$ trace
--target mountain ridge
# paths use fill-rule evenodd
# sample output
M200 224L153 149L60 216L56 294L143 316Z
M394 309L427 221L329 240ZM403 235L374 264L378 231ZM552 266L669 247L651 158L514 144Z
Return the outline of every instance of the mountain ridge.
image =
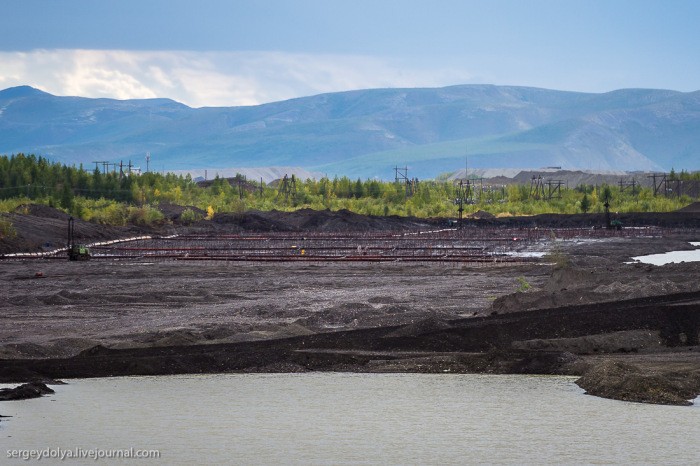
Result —
M466 156L470 166L485 168L560 166L571 169L638 170L700 169L700 91L685 93L671 90L625 89L598 94L514 86L476 85L458 85L439 88L372 89L328 93L245 107L191 107L167 98L123 100L56 96L25 85L0 91L0 153L36 153L67 164L88 163L97 160L143 160L148 151L155 166L175 170L205 168L295 166L322 173L364 177L393 178L393 166L408 166L412 176L427 177L463 168Z

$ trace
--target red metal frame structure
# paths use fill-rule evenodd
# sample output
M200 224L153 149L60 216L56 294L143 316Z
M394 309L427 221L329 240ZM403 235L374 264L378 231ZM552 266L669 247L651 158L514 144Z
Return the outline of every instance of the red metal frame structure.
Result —
M397 261L420 262L438 262L507 263L532 261L537 259L518 254L526 251L543 250L544 243L558 239L648 236L661 236L661 230L657 228L630 228L619 231L603 229L565 228L561 229L525 228L481 228L450 229L422 232L314 233L302 232L267 233L263 234L185 235L158 237L91 247L95 259L120 259L137 258L194 260L261 261L267 262L282 261L353 261L380 262Z

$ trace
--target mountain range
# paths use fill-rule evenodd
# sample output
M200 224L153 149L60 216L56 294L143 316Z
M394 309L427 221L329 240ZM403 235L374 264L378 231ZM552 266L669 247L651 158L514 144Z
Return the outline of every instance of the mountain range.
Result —
M192 108L169 99L121 100L55 96L25 85L0 91L0 154L33 153L67 164L85 164L89 169L94 161L129 162L145 167L145 155L150 153L151 169L172 171L210 168L296 166L318 173L367 178L394 179L394 167L408 167L410 177L426 178L468 167L507 167L532 168L555 166L567 169L622 170L700 170L700 91L688 93L667 90L626 89L600 94L560 91L515 86L461 85L441 88L373 89L323 94L254 106Z

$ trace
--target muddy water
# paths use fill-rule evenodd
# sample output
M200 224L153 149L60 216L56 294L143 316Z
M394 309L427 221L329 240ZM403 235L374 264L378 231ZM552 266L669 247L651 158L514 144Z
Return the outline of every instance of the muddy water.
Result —
M137 463L190 464L457 464L488 463L531 464L610 463L639 464L696 464L699 459L696 439L700 438L700 407L671 407L626 403L584 395L570 377L319 373L313 374L214 375L71 380L67 386L56 386L56 394L42 399L0 403L1 414L14 416L0 423L0 464L24 463L20 460L7 461L8 449L158 449L160 460L141 460Z

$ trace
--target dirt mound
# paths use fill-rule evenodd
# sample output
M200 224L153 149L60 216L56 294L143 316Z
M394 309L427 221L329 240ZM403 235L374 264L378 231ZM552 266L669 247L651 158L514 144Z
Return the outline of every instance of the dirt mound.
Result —
M549 280L543 288L545 290L549 292L556 292L588 286L597 282L601 279L594 269L587 269L575 267L567 267L563 268L558 268L553 271Z
M693 283L678 283L670 280L654 281L645 277L637 279L632 277L629 282L615 281L598 285L584 282L580 284L572 283L559 289L552 289L552 284L541 290L515 293L499 297L492 302L491 311L497 313L508 313L536 309L543 309L576 304L587 304L620 299L631 299L662 295L686 291L694 289Z
M588 214L541 214L532 216L485 218L466 218L464 223L478 225L500 226L514 228L603 228L606 223L604 214L590 213ZM697 211L689 211L665 212L658 213L652 212L639 212L617 213L613 215L612 219L621 221L623 227L635 227L654 226L670 228L700 228L700 216Z
M700 289L695 277L700 269L700 263L670 264L660 267L632 264L609 264L605 266L585 266L572 263L566 267L555 268L547 281L541 287L498 297L491 303L491 311L501 314L536 309L541 309L569 305L593 303L616 300L640 298L692 291Z
M677 212L696 213L700 213L700 202L695 202L687 206L677 210Z
M24 384L14 388L4 388L0 389L0 401L17 400L21 400L40 397L47 394L53 394L54 390L50 388L43 383L39 382L33 382L31 383Z
M676 405L692 405L691 401L700 391L700 369L688 374L660 373L648 372L635 366L617 361L605 361L589 369L576 383L587 392L586 393L602 397L628 401Z
M219 224L233 225L248 231L318 231L339 232L390 231L413 230L428 226L430 224L411 218L366 216L354 213L347 210L332 211L328 210L319 211L310 209L301 209L293 212L269 211L253 211L237 214L228 213L215 215L213 221Z
M493 214L482 210L479 210L471 214L467 215L467 218L482 219L490 219L495 218L497 217Z
M198 216L202 218L208 214L205 211L194 206L182 206L174 204L168 203L160 203L158 206L158 210L160 210L164 217L172 221L178 221L183 213L187 210L194 212Z
M281 221L271 218L272 212L266 212L253 211L244 213L228 213L216 214L213 219L213 223L224 225L228 228L232 227L237 227L238 231L244 230L249 231L271 232L280 231L293 231L294 228Z
M606 285L600 285L592 290L596 293L600 293L618 296L623 299L666 294L682 291L679 285L669 280L664 280L659 282L644 278L632 283L623 283L616 281Z
M25 204L17 207L14 211L14 213L34 216L44 218L53 218L67 221L70 217L70 215L60 210L45 205L33 204Z
M57 209L43 205L27 204L17 208L14 213L1 215L10 222L15 233L11 238L6 237L0 238L0 253L31 252L49 251L67 246L67 233L69 215ZM134 227L114 227L102 225L75 219L74 228L76 242L87 243L143 234L140 230Z

